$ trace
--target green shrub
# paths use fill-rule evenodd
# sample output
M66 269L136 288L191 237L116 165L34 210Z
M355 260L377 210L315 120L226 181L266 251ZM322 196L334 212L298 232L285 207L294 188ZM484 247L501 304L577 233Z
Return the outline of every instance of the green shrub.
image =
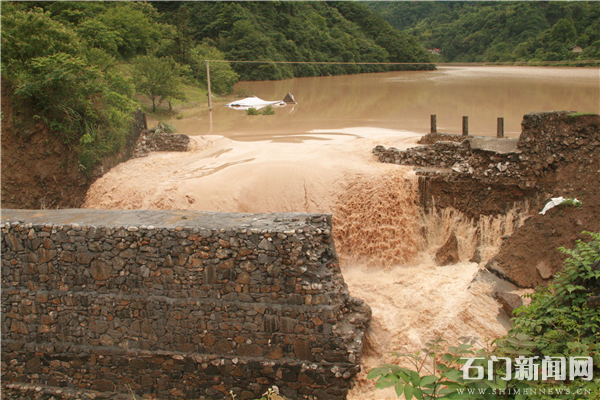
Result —
M548 351L553 353L566 355L569 351L568 342L597 342L600 338L600 311L596 308L590 308L587 302L600 295L600 233L587 233L592 236L592 241L588 242L578 241L574 250L562 248L558 249L570 256L565 262L565 269L557 275L552 284L545 288L540 288L532 296L531 305L518 308L515 312L517 317L513 320L513 330L535 336L539 352Z
M269 105L260 113L263 115L271 115L275 114L275 111L274 111L272 106L270 105Z

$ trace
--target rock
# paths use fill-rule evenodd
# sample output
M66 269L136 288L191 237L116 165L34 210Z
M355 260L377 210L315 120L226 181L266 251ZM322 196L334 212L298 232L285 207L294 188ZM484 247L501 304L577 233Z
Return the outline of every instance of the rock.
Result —
M297 104L292 94L288 92L285 97L284 96L283 102L287 104Z
M499 301L507 315L511 316L514 309L515 309L523 305L523 300L519 294L508 292L497 292L494 297Z
M485 268L495 275L502 279L507 280L509 279L509 277L505 270L500 266L496 259L492 259L486 264Z
M552 277L553 276L553 272L550 266L545 260L541 260L536 266L536 268L540 276L544 279L548 279Z
M240 346L239 344L237 351L237 355L241 357L260 357L265 353L264 349L260 346L256 344L241 344Z
M268 251L272 251L276 250L275 246L265 238L263 238L261 242L260 242L258 246L259 248L260 249Z
M482 258L481 257L481 253L479 247L475 252L473 256L469 261L477 264L481 263Z
M519 289L515 285L505 280L500 278L496 275L491 272L487 269L480 269L477 273L473 279L469 288L470 289L473 284L479 282L487 284L491 286L492 290L492 295L495 295L496 292L508 292L513 291Z
M114 383L108 380L104 379L98 379L94 381L93 386L94 390L97 390L101 392L105 392L114 391L115 387Z
M111 276L112 272L112 266L101 260L93 260L91 266L91 274L94 279L102 281L102 280L106 280Z
M455 233L452 233L444 245L436 252L435 259L436 263L441 266L444 265L450 265L455 264L459 261L458 246L458 242Z

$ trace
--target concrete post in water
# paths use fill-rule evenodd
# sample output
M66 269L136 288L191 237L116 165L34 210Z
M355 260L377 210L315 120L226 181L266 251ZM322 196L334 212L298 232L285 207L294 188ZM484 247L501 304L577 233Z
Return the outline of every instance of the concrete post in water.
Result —
M462 133L464 136L468 136L468 116L463 116Z
M430 133L435 134L433 133L437 133L437 128L436 115L431 115L431 128Z
M504 136L504 118L502 117L498 117L497 122L497 137L499 138L503 138Z
M210 61L206 60L207 76L207 86L208 94L207 92L208 100L209 111L212 111L211 94L211 86L210 73L209 62Z

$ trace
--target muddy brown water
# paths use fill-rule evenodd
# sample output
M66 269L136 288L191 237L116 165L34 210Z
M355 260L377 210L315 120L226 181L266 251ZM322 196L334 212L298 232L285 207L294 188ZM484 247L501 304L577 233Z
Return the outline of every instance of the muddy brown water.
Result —
M187 118L170 121L184 133L191 135L219 134L236 140L255 140L300 141L315 129L334 129L354 127L369 127L404 130L427 134L430 128L430 114L437 115L438 132L461 134L462 130L462 116L469 116L469 132L474 135L496 136L497 117L504 117L506 136L517 137L521 130L520 125L523 115L530 112L564 110L596 113L600 111L600 70L596 68L569 68L491 66L487 67L441 67L436 71L397 72L312 78L301 78L279 81L241 82L235 86L237 90L268 100L281 100L287 92L293 93L298 105L276 110L276 114L268 117L246 116L244 111L222 107L223 103L215 102L211 120L207 110L191 110L184 113Z
M238 88L266 100L279 100L291 91L299 104L277 109L273 116L247 116L245 112L215 104L212 115L204 109L183 111L184 118L170 121L182 132L193 136L193 149L185 153L156 153L121 164L95 182L87 193L86 208L165 209L242 212L325 212L334 214L334 234L344 276L352 295L364 299L372 307L373 317L367 340L369 345L349 400L397 398L393 390L379 391L366 378L368 370L383 363L404 362L389 355L391 351L414 352L427 342L441 334L453 343L461 335L492 339L505 333L506 321L498 317L499 304L489 296L489 286L472 284L473 276L497 251L503 238L521 224L526 215L512 213L498 218L483 218L476 224L451 209L423 217L418 207L415 175L411 168L375 162L370 151L378 144L403 148L414 146L422 134L429 131L430 114L436 114L439 132L461 133L462 115L468 115L472 134L495 136L497 117L505 117L507 136L518 136L523 114L533 111L565 110L599 112L599 69L508 67L452 67L430 72L400 72L364 75L297 79L269 82L240 82ZM452 266L435 266L431 257L453 232L457 235L461 262ZM484 259L479 265L469 262L477 247Z

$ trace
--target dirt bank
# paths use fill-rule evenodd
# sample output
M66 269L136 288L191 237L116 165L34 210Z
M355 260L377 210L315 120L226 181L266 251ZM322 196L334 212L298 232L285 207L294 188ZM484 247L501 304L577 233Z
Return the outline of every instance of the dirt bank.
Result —
M555 249L562 247L572 248L578 239L586 239L583 231L600 231L600 221L597 217L600 210L600 116L570 112L548 112L525 114L522 124L523 130L518 140L513 143L504 139L465 137L454 135L428 135L419 142L425 145L403 151L378 145L373 151L379 161L404 165L414 165L420 178L421 201L426 208L455 209L476 220L483 216L505 214L515 207L531 215L518 230L504 241L497 256L486 265L489 270L521 287L531 288L544 283L561 269L565 256ZM550 199L561 197L581 200L583 207L560 206L543 215L538 213Z
M125 148L119 152L108 155L87 174L80 170L78 156L72 147L63 143L49 128L43 121L36 117L31 108L17 108L11 100L11 89L8 84L3 84L2 88L1 171L1 208L30 209L77 208L82 207L88 189L93 182L114 166L130 157L135 143L143 126L143 114L139 110L134 117L134 124Z
M2 208L13 208L32 209L81 207L89 185L89 179L79 170L77 155L57 138L42 121L34 119L32 110L14 108L9 96L10 89L2 85L2 112L1 151L2 155L1 178Z
M577 239L587 241L591 238L582 231L600 232L600 191L599 187L600 177L600 153L580 158L580 162L563 166L545 177L541 183L545 190L541 191L539 206L532 209L533 214L514 234L505 240L498 254L487 266L494 271L506 274L512 282L522 287L533 287L546 282L551 275L562 269L565 255L557 250L559 247L574 248ZM544 215L538 214L546 201L559 196L581 200L583 207L561 206L551 209Z

